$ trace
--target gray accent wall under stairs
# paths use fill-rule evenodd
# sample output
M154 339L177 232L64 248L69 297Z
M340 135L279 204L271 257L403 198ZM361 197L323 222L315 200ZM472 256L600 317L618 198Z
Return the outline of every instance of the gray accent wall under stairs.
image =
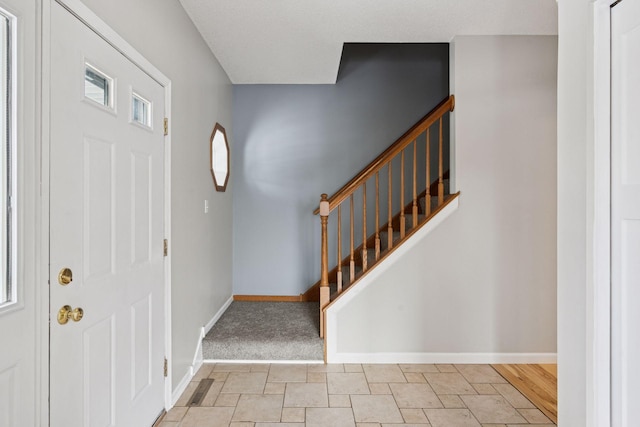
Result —
M319 219L311 213L317 207L321 192L331 194L336 191L449 94L449 44L355 44L345 46L338 80L335 85L234 85L232 175L234 183L233 216L233 294L296 295L304 292L319 279L320 242Z

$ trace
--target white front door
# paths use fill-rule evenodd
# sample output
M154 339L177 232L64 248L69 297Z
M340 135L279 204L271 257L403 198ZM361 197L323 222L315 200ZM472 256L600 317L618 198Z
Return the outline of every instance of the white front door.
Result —
M165 343L163 242L164 202L164 89L122 54L56 2L51 3L51 71L50 226L50 426L149 426L162 411L164 404L164 379L163 371Z
M640 14L640 0L623 0L611 9L612 52L611 145L611 192L612 198L611 221L612 327L612 426L626 426L637 425L640 415L640 310Z

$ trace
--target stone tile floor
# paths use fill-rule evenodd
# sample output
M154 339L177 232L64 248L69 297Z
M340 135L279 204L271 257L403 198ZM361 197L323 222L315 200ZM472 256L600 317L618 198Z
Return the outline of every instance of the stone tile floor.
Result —
M549 426L554 424L546 416L489 365L477 365L389 364L385 365L335 364L205 364L198 372L173 409L168 412L158 427L209 427L228 426L273 427L277 426L380 427L395 426L470 427ZM198 406L189 406L192 397L201 380L208 378L214 381Z

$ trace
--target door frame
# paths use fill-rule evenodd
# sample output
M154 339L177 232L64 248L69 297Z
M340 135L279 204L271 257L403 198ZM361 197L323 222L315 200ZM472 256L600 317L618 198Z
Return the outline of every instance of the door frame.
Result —
M587 323L587 422L594 426L610 427L612 414L611 401L611 353L612 349L611 340L611 171L611 7L619 0L596 0L593 4L593 26L594 30L593 49L593 71L594 85L593 89L594 147L592 157L594 174L593 179L593 200L594 208L592 228L589 232L593 233L592 263L593 291L587 294L587 321L592 320L591 324Z
M50 375L49 356L50 350L49 309L50 287L49 279L50 237L49 219L50 215L50 127L51 51L50 39L51 19L51 9L54 3L58 3L91 29L163 87L165 100L164 106L165 116L171 125L171 80L166 76L100 18L79 0L41 0L41 29L40 38L42 52L41 61L41 121L40 125L41 151L41 166L42 175L40 205L41 219L41 268L40 273L42 286L36 286L36 298L39 303L38 312L41 318L38 323L41 332L37 338L40 349L39 354L39 382L41 414L44 425L49 425L49 411ZM171 131L164 138L164 238L169 240L169 249L164 261L164 293L165 356L168 360L164 394L164 408L168 410L171 406L172 387L171 348L171 262L172 258L171 241Z

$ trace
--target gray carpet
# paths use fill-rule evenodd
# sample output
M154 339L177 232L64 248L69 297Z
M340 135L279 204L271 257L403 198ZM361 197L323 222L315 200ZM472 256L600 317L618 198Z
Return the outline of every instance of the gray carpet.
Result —
M238 360L323 360L323 342L319 337L319 306L317 302L310 303L294 302L252 302L234 301L203 340L203 359Z

